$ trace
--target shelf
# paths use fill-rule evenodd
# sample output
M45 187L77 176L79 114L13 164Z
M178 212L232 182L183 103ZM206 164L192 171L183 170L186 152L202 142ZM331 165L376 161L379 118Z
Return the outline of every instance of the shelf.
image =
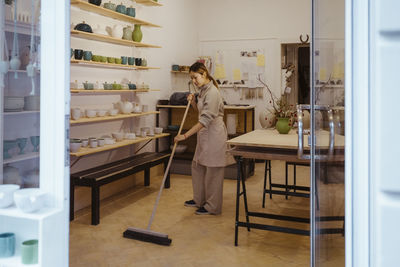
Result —
M171 71L171 73L176 73L189 74L189 71Z
M99 6L85 2L81 0L71 0L71 5L75 6L83 10L99 14L104 16L134 24L137 24L150 27L161 27L161 26L142 20L121 13Z
M151 0L135 0L135 2L146 6L163 6L163 5L155 1Z
M3 164L13 163L26 160L37 158L39 158L40 154L40 152L25 152L25 154L20 155L16 155L11 158L3 160Z
M154 45L131 41L129 40L120 39L104 35L92 33L82 32L84 31L71 30L71 37L84 38L82 39L92 40L110 43L127 46L134 47L155 48L161 48L161 46Z
M252 89L263 88L262 86L250 87L246 85L241 84L229 85L230 84L226 85L226 84L224 85L218 85L219 88L245 88Z
M86 94L84 93L91 94L97 94L102 93L106 94L125 93L136 93L151 92L160 91L160 89L142 89L128 90L122 89L124 90L108 90L98 89L94 90L76 89L71 89L71 93L79 93Z
M26 111L10 112L6 112L6 110L3 114L6 116L17 115L35 114L39 114L41 112L39 111Z
M321 87L328 88L340 88L344 89L344 85L335 85L326 84L322 85L315 85L315 88L323 88Z
M27 35L31 36L31 25L30 23L18 22L17 20L17 32L18 34ZM5 20L5 31L8 32L13 33L14 31L14 21L9 20ZM35 36L39 36L39 35L36 30L38 25L33 25L35 26L34 33Z
M106 145L102 147L92 148L80 148L80 150L79 151L74 153L70 153L71 156L79 157L92 154L115 149L135 144L164 137L169 136L169 134L167 133L161 133L163 134L158 134L154 136L143 137L137 137L136 139L132 140L124 140L116 143L112 145Z
M93 67L104 68L115 69L134 70L144 70L157 69L161 69L157 67L148 67L138 66L128 65L109 63L97 62L93 61L75 60L74 59L70 61L71 65L75 65Z
M225 110L249 110L255 108L255 106L254 105L244 106L226 105L224 107ZM157 108L173 108L184 109L187 107L183 105L156 105Z
M60 209L45 207L41 209L36 212L31 213L27 213L23 212L20 210L14 205L13 206L6 208L4 208L0 209L0 216L5 216L24 219L42 220L42 219L52 215L61 211Z
M135 117L145 116L146 115L157 114L160 112L156 111L150 111L148 112L135 113L127 114L120 114L113 116L94 117L92 118L82 118L78 120L72 120L71 119L70 124L80 124L89 123L106 121L115 120L120 120Z

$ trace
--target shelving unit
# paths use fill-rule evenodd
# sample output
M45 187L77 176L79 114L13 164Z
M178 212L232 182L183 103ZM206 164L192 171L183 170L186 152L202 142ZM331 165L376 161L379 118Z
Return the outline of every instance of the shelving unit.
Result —
M71 120L70 123L71 125L75 124L79 124L90 123L108 121L115 120L119 120L136 117L144 116L153 114L157 114L160 112L156 111L151 111L147 112L136 113L126 114L120 114L113 116L94 117L92 118L82 118L78 120Z
M93 90L77 89L71 89L71 93L91 94L102 94L100 93L109 94L128 93L142 93L151 92L160 91L160 89L143 89L125 90L126 89L118 90L107 90L97 89Z
M150 6L163 6L163 5L155 1L151 0L135 0L135 2L136 2L143 5Z
M6 116L20 115L33 114L39 114L39 111L22 111L6 112L6 110L3 114Z
M134 24L138 24L143 26L152 27L160 27L162 26L158 25L142 20L111 10L100 6L94 5L84 1L80 0L71 0L71 5L79 8L83 10L95 13L111 18L118 20L123 21Z
M126 46L136 47L153 48L161 48L161 46L160 46L149 44L138 42L133 42L135 41L121 39L108 36L94 33L90 33L76 30L71 30L71 37L81 38L89 40L99 41L109 43L121 45Z
M70 61L71 65L75 65L89 67L105 68L112 69L132 70L144 70L159 69L161 68L155 67L147 67L141 66L127 65L111 63L97 62L93 61L77 60L73 59Z
M124 140L111 145L106 145L101 147L93 148L88 148L90 147L85 148L81 148L78 152L72 153L70 153L71 156L80 157L88 155L106 151L115 149L135 144L147 141L161 138L169 136L169 134L167 133L163 133L154 136L140 137L138 137L132 140Z
M182 74L189 74L189 71L171 71L171 73Z
M38 158L39 158L40 154L39 152L25 152L25 154L13 156L12 158L6 159L3 160L3 164L6 164L18 162L31 159Z

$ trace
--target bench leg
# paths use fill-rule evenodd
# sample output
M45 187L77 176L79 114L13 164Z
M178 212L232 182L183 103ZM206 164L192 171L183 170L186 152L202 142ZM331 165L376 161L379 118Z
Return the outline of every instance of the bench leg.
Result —
M166 188L170 188L170 171L168 171L168 172L165 183L164 187ZM165 172L168 165L169 158L168 160L164 161L164 172Z
M92 215L91 224L93 225L97 225L99 224L100 210L99 212L100 204L100 196L99 187L97 186L93 186L91 187L92 193Z
M149 186L150 184L150 168L146 168L144 171L144 184L145 186Z
M70 221L73 221L74 219L74 185L73 180L74 179L70 178Z

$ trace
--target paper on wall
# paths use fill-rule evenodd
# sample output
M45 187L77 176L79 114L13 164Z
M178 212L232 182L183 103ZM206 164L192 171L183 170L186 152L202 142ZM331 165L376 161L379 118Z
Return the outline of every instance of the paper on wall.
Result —
M233 80L236 81L240 81L241 79L241 73L240 69L234 69L233 72Z
M265 66L265 56L262 54L257 54L257 66L261 67Z

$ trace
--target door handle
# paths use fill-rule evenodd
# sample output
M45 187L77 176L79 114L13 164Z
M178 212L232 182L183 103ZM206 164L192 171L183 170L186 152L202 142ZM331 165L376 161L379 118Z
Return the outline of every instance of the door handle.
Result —
M303 110L311 110L311 105L297 105L298 129L298 152L297 154L299 159L304 159L308 160L311 158L310 154L304 154L304 134L310 135L310 130L303 130ZM328 155L315 155L315 159L322 160L327 160L333 157L335 144L335 129L332 109L328 106L314 105L314 110L327 111L329 124L329 140Z

